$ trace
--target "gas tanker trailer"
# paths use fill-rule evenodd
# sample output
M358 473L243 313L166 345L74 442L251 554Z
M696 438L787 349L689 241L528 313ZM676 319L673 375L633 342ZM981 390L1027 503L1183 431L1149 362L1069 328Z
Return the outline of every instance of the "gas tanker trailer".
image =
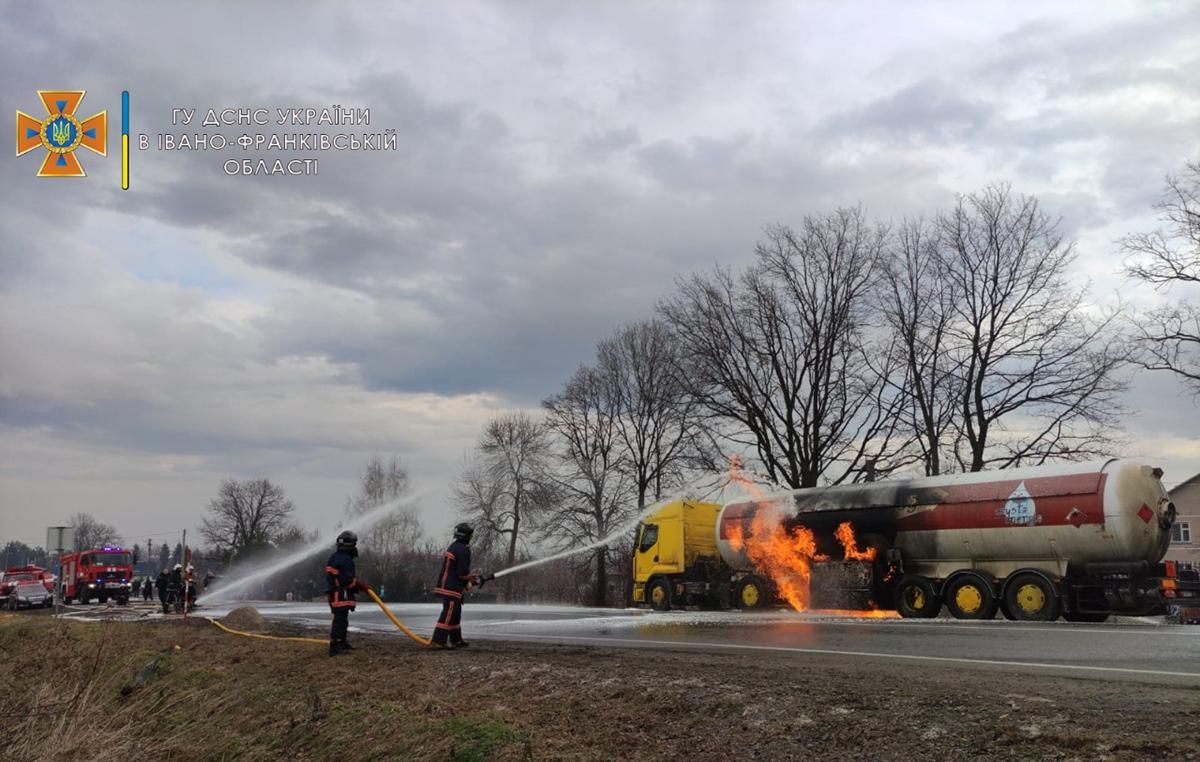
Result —
M959 619L991 619L1000 611L1010 619L1102 622L1111 615L1173 614L1185 621L1200 621L1200 568L1164 561L1176 512L1161 482L1162 470L1138 461L1115 460L895 480L797 490L720 505L688 500L673 501L641 523L634 552L634 600L661 610L687 605L751 609L785 602L795 608L846 608L898 613L906 618L932 618L944 610Z

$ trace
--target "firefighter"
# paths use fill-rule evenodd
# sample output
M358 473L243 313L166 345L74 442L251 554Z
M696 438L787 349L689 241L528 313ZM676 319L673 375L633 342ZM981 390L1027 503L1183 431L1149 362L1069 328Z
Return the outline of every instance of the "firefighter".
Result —
M169 604L173 604L178 614L183 612L183 569L182 564L176 564L169 576L167 584L167 595Z
M198 589L193 564L188 564L186 572L186 583L185 585L187 601L187 609L189 612L195 609L198 595Z
M355 607L355 592L366 591L369 585L357 578L354 558L357 556L357 535L350 531L343 531L336 539L336 550L328 560L326 568L329 603L333 617L330 635L329 656L337 656L353 650L347 639L348 615Z
M165 567L155 581L155 585L164 614L169 614L169 572Z
M443 561L434 593L442 599L443 607L430 643L431 647L439 649L464 648L469 645L461 636L461 613L464 592L479 581L479 576L471 571L471 555L469 545L473 535L473 528L465 522L455 526L454 540L443 555Z

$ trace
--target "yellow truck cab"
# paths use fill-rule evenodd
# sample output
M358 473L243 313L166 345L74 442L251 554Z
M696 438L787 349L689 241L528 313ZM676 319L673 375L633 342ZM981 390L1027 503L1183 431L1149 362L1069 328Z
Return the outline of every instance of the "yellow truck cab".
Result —
M729 598L729 576L719 554L716 535L717 521L722 505L682 499L669 502L641 523L633 556L634 602L649 605L658 610L669 610L672 606L697 605L722 606Z

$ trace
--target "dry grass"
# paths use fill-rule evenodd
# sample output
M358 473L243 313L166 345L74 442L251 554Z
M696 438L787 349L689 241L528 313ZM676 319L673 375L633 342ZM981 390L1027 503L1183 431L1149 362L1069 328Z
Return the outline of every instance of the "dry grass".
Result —
M601 649L478 642L466 652L430 653L399 637L360 638L354 655L329 659L323 646L255 640L226 635L206 623L64 623L42 616L0 621L0 760L234 759L239 760L525 760L870 758L875 759L1200 759L1200 690L952 668L921 667L836 658Z
M36 762L69 759L109 760L151 759L444 759L481 760L530 758L528 732L488 713L475 714L426 694L405 697L395 690L384 690L383 700L373 701L363 689L365 660L329 659L320 646L252 641L221 634L204 622L170 624L66 623L41 617L0 623L0 716L7 717L0 740L0 759Z

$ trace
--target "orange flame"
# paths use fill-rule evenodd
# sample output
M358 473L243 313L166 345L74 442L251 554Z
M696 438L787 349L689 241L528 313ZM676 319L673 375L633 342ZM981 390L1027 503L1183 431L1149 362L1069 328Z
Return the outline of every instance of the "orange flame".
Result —
M850 560L873 561L877 554L877 548L869 547L864 550L858 548L853 528L850 522L842 522L835 531L835 536L844 548L844 559Z
M769 522L762 512L758 512L753 518L748 539L740 526L732 527L729 536L731 547L738 552L744 550L758 571L771 579L778 594L795 610L804 611L810 607L811 563L827 560L827 556L817 553L815 536L807 527L797 526L789 533L777 522Z
M757 570L771 580L780 596L796 611L808 611L811 601L810 586L813 562L829 561L828 556L818 553L814 532L803 526L796 526L789 533L777 520L767 519L767 511L760 510L755 513L747 536L744 526L740 524L727 528L730 545L736 552L744 551ZM844 522L836 529L835 536L842 546L845 560L873 561L878 551L874 548L859 549L851 522ZM764 491L745 475L740 457L735 455L730 458L729 480L742 486L754 500L764 498ZM862 616L874 618L889 618L897 615L893 612L876 610L822 610L827 614Z

